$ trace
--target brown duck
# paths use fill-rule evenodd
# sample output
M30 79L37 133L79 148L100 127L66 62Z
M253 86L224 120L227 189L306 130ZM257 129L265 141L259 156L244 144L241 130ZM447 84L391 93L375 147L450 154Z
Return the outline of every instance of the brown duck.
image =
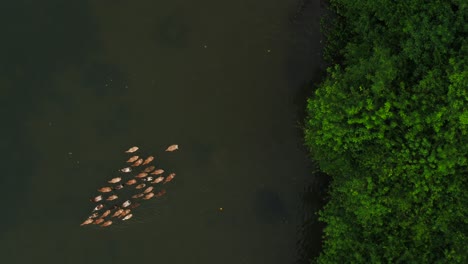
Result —
M138 160L139 156L135 155L137 156L133 156L126 161L126 162L131 163L136 162L134 161Z
M150 162L154 160L154 156L150 156L146 158L142 164L143 165L149 164Z
M145 172L142 172L138 174L134 177L139 178L143 178L147 176L149 174Z
M154 170L155 168L155 166L150 166L148 167L147 167L142 171L148 173Z
M141 159L139 159L132 164L131 166L134 167L140 166L143 162L143 159L139 158Z
M108 181L108 183L116 183L120 182L122 178L121 177L118 177L114 178Z
M159 175L164 173L164 170L162 169L158 169L154 171L150 174L155 175Z
M111 225L112 223L113 222L109 220L105 222L100 226L102 227L106 227Z
M140 184L139 184L134 188L137 189L141 189L145 187L147 185L143 183Z
M132 179L131 179L127 181L126 184L127 185L132 185L138 182L136 181L138 180Z
M98 190L98 191L103 193L107 193L112 191L112 188L110 187L103 187L99 189Z
M110 201L111 201L119 198L118 197L117 195L112 195L110 196L105 200Z
M82 224L81 222L80 226L91 224L94 220L90 218L86 219Z
M128 153L132 153L136 152L139 148L136 146L130 148L126 151L124 152Z
M172 174L169 174L166 178L164 182L164 184L173 180L176 175L175 173L170 173Z
M170 152L174 151L178 149L178 146L179 145L175 144L170 146L164 151Z

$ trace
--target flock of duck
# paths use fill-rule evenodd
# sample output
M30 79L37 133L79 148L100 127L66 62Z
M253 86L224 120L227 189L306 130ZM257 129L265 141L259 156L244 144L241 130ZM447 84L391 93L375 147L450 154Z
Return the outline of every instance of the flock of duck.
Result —
M96 205L91 214L80 226L92 224L99 225L105 227L112 225L116 220L120 219L124 221L128 220L133 217L132 209L140 206L139 200L149 200L155 197L161 197L167 192L163 189L155 193L155 184L165 184L173 180L176 175L175 173L170 173L164 176L165 171L150 164L155 158L154 156L142 157L135 154L140 149L135 146L130 148L125 152L132 155L126 162L130 165L119 170L121 176L112 178L108 182L111 186L105 186L98 189L100 194L90 199ZM116 192L124 188L128 189L132 189L132 193L131 198L121 202L117 202L120 198ZM165 152L172 152L178 149L178 145L170 145Z

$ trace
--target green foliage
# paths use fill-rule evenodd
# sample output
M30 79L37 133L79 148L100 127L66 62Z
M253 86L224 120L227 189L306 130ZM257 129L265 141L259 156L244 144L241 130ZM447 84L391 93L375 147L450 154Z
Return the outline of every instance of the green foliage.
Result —
M328 77L316 90L314 96L308 100L308 117L305 135L307 145L323 171L333 176L331 200L321 213L321 219L326 222L324 249L318 261L322 263L357 263L382 262L425 263L468 262L466 250L468 225L468 183L468 72L467 65L468 51L466 18L467 6L466 1L392 1L388 0L370 1L332 0L331 5L336 14L327 33L328 56L337 55L329 61L339 63L328 69Z

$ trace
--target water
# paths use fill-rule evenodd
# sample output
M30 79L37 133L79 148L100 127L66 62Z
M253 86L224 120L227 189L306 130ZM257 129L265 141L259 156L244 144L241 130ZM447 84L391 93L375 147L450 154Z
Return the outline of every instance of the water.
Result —
M2 30L0 73L0 95L2 124L0 142L3 173L0 177L2 205L0 252L4 263L135 263L151 261L165 263L292 263L300 259L301 229L305 217L322 205L318 195L313 197L318 201L304 213L303 198L306 186L317 184L301 139L300 126L305 99L303 86L306 82L317 77L323 65L320 59L319 3L311 2L305 10L307 17L295 14L300 2L282 1L125 1L121 0L85 1L13 1L3 5L0 18ZM174 170L178 175L167 187L167 195L159 200L153 200L136 209L132 221L105 229L79 226L92 208L87 199L122 165L125 149L134 145L157 155L157 161ZM320 227L313 224L314 246L308 250L319 251ZM165 146L178 143L181 151L169 156L162 154Z

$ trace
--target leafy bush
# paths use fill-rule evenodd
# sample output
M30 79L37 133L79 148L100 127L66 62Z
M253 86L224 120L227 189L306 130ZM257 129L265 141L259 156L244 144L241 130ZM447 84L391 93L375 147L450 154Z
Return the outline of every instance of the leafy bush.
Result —
M466 17L467 5L464 1L412 1L369 0L365 1L333 0L330 5L337 15L328 37L328 53L334 52L344 60L328 69L328 76L308 102L308 116L306 130L306 143L323 171L333 176L332 199L321 213L321 219L326 222L324 251L319 258L320 263L371 262L467 262L466 244L467 246L468 164L468 72L466 59L468 54Z

